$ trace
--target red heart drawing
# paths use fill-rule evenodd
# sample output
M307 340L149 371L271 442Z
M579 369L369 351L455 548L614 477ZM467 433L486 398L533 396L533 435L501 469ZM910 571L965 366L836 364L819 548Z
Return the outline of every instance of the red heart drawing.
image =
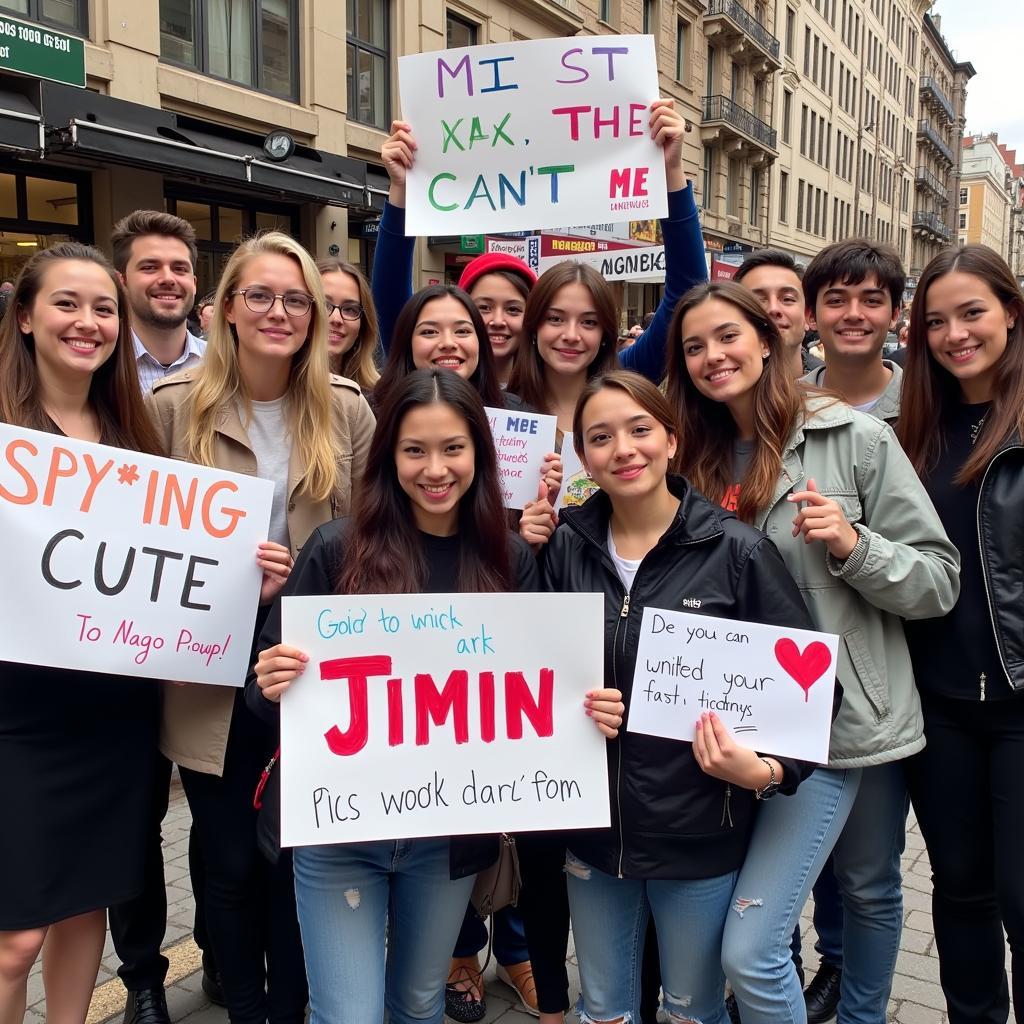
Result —
M780 665L797 683L805 692L805 703L809 698L809 689L828 669L832 660L831 652L825 644L819 641L812 642L801 652L794 641L788 637L777 640L774 649L776 658Z

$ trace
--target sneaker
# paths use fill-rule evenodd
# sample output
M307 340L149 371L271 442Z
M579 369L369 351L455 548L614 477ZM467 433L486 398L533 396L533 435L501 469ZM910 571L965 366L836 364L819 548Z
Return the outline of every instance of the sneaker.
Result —
M835 1018L840 998L842 971L834 966L823 963L804 993L808 1024L822 1024Z

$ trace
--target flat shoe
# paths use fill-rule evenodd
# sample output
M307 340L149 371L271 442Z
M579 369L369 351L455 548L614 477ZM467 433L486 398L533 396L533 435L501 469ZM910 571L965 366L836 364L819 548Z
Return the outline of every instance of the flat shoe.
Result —
M445 1015L459 1024L474 1024L482 1019L486 1014L486 1004L482 974L475 958L453 958L445 990ZM481 997L477 1000L470 995L473 989L481 993Z
M498 979L510 987L515 991L524 1010L531 1015L539 1017L538 1002L532 968L530 961L506 966L498 964L496 971Z

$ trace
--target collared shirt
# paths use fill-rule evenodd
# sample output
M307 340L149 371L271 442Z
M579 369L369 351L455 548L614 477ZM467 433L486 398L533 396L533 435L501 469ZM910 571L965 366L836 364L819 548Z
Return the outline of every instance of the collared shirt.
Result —
M168 366L161 364L144 346L136 333L132 332L136 361L140 384L144 395L151 392L153 384L164 377L193 367L199 364L205 352L206 342L186 330L186 343L181 356Z

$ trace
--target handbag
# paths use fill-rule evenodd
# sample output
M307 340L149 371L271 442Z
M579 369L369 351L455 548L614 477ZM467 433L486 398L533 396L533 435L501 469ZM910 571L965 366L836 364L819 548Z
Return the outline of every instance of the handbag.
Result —
M471 895L471 902L478 915L483 919L497 911L517 904L521 886L521 878L515 837L504 833L500 835L500 848L498 858L494 864L478 873Z

